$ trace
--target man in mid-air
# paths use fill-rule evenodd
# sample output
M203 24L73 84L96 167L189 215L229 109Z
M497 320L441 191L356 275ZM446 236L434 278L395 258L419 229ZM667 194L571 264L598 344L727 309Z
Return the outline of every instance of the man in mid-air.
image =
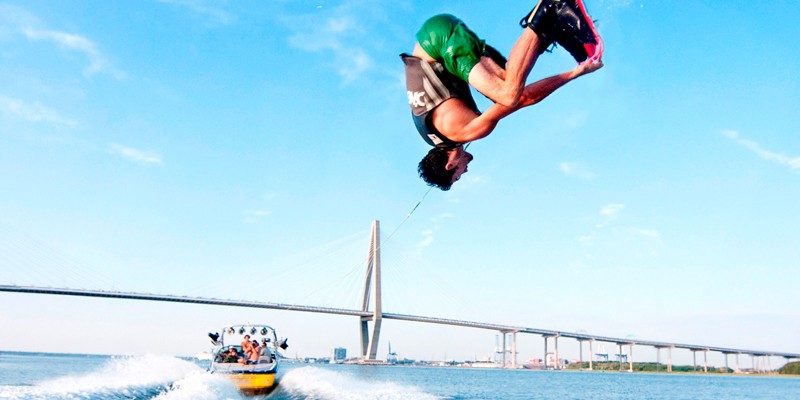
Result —
M408 98L415 126L424 140L433 147L419 164L418 171L424 181L445 191L465 173L473 155L464 151L464 145L489 135L501 119L520 109L537 103L571 80L602 68L603 44L581 0L539 0L535 7L520 22L524 31L513 47L507 61L499 52L479 38L459 18L446 14L438 15L428 19L417 33L415 47L411 55L401 54L405 67ZM580 63L572 70L524 85L537 57L554 43L561 45ZM470 91L470 85L495 103L482 113L478 109Z

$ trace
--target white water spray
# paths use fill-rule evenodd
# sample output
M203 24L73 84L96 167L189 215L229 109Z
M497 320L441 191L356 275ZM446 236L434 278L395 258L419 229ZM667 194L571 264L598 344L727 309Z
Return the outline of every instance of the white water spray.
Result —
M304 367L289 371L281 378L279 387L281 391L295 398L323 400L433 400L442 398L424 392L414 387L402 385L391 382L366 381L342 372L334 371L313 367Z
M163 400L243 399L233 384L223 377L210 374L203 368L191 362L168 356L115 357L103 364L96 370L86 374L65 376L30 386L12 386L0 387L0 399L26 400L61 399L65 400L82 399L118 399L155 398ZM41 368L48 368L44 363Z

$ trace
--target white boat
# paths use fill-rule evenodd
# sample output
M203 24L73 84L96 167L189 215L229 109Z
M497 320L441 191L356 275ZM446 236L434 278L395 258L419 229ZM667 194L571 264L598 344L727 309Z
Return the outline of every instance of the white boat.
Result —
M269 392L277 385L276 376L280 357L277 349L287 349L286 339L279 340L274 329L270 326L258 324L237 324L227 326L222 329L222 333L208 333L214 345L213 355L209 372L227 375L234 383L240 391L249 395L264 394ZM245 340L258 342L258 349L247 354L243 349L243 344Z
M473 368L501 368L501 364L490 360L479 360L475 361L468 361L463 364L464 367Z

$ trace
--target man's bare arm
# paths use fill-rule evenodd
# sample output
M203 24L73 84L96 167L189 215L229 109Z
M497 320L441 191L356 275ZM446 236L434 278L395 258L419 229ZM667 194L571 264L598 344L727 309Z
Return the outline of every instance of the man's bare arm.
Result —
M539 102L567 83L581 76L595 71L603 67L602 60L595 63L586 63L579 65L572 70L558 75L552 76L530 84L525 87L521 101L513 111L535 104Z

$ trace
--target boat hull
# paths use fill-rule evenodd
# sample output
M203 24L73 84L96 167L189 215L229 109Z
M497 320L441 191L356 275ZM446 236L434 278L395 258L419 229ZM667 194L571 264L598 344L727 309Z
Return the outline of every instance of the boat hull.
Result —
M224 375L231 379L237 388L245 394L252 395L257 395L269 393L276 385L276 372L270 372L268 373L225 373Z

